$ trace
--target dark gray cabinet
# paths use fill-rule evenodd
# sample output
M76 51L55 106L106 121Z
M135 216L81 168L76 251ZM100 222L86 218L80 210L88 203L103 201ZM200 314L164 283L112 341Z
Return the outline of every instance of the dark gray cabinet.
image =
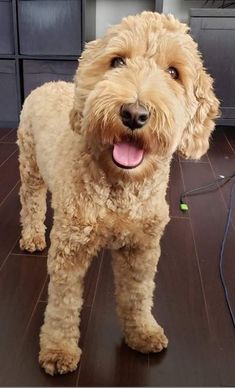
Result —
M33 89L46 82L59 80L72 81L78 64L77 60L80 55L86 41L95 39L95 30L96 26L95 19L95 0L0 0L0 128L17 126L21 107L24 99Z
M18 5L19 42L19 50L21 54L30 55L75 55L80 56L82 45L82 4L81 0L62 0L58 1L52 0L19 0Z
M46 82L59 80L70 81L73 79L78 63L77 61L70 61L48 60L24 60L23 62L24 96L26 97L32 90Z
M3 54L13 54L14 52L14 34L13 28L12 7L12 2L9 0L0 0L0 55Z
M192 9L190 12L190 22L191 34L198 43L204 59L205 66L213 77L215 81L215 91L221 103L221 109L222 115L217 124L228 125L235 125L235 9Z
M161 13L163 10L163 0L155 0L155 11Z
M15 60L0 60L0 112L1 122L3 127L10 126L14 125L14 124L18 119L19 94L18 94L16 77L16 65Z

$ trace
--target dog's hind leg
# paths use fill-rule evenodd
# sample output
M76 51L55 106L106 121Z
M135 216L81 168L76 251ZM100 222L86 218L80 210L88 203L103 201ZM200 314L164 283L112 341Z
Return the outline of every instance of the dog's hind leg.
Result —
M46 228L44 224L46 209L46 195L47 189L39 170L36 160L36 158L33 137L29 125L25 125L24 127L21 125L18 130L18 144L20 153L19 154L19 159L21 182L20 194L21 208L21 214L20 212L22 228L20 243L20 249L32 252L36 250L42 251L46 247L45 238L45 230Z
M122 324L123 329L126 342L130 347L143 353L158 352L167 347L168 341L161 326L157 323L151 312L153 301L153 293L155 286L154 279L157 264L160 253L160 248L158 243L152 248L142 249L141 247L129 248L123 248L117 251L112 251L113 259L113 266L115 279L117 306L117 311Z

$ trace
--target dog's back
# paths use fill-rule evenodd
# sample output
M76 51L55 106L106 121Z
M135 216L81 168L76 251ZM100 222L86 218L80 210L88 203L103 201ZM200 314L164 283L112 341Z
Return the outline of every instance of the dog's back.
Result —
M57 138L60 134L69 128L69 113L73 105L74 85L71 83L60 81L58 82L49 82L33 90L29 96L25 100L21 114L20 121L19 132L22 130L29 130L29 125L32 133L36 140L37 144L43 136L43 142L50 141L51 136Z
M41 174L46 184L53 182L54 169L61 155L59 144L62 142L68 142L73 136L73 131L70 130L69 117L69 113L73 104L74 84L61 81L47 83L31 92L31 93L26 99L21 114L20 123L18 131L18 144L21 150L21 146L27 147L31 157L35 158Z
M20 241L21 249L25 249L31 252L35 250L43 250L45 247L45 225L44 225L46 206L46 195L47 189L51 190L56 182L56 178L55 169L59 168L61 159L65 159L63 154L63 150L61 144L68 146L73 143L74 132L70 129L69 118L69 113L72 107L73 101L74 87L72 83L60 82L50 82L34 90L26 99L22 110L18 132L19 159L21 180L22 185L20 191L21 203L27 205L22 207L21 214L21 220L23 228L22 237ZM27 210L28 205L30 211ZM69 154L69 147L67 153Z

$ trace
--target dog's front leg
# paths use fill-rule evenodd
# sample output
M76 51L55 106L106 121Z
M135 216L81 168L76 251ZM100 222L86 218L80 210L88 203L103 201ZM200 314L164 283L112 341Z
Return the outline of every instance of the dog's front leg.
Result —
M113 266L115 278L117 310L123 329L126 342L130 347L143 353L154 352L158 352L167 347L168 341L161 326L157 323L152 314L151 310L153 303L153 293L155 285L154 280L158 259L160 255L160 248L159 243L145 250L141 247L129 248L126 247L112 253L113 257Z
M78 344L80 333L79 329L80 317L80 313L83 302L83 282L85 275L95 251L95 244L88 250L80 241L86 238L81 234L81 236L71 228L57 227L54 225L51 235L51 246L48 258L48 268L50 280L48 292L49 296L48 303L46 310L44 323L41 329L40 338L40 347L39 362L46 372L52 375L58 373L62 374L75 370L80 359L81 351Z

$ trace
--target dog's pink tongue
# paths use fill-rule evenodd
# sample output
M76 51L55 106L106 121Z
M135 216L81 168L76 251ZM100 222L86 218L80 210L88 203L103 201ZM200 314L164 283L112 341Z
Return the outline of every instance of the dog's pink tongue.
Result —
M143 149L137 148L134 144L128 143L122 142L124 143L119 143L114 145L113 152L113 157L116 162L121 165L127 167L135 167L141 163L143 156Z

